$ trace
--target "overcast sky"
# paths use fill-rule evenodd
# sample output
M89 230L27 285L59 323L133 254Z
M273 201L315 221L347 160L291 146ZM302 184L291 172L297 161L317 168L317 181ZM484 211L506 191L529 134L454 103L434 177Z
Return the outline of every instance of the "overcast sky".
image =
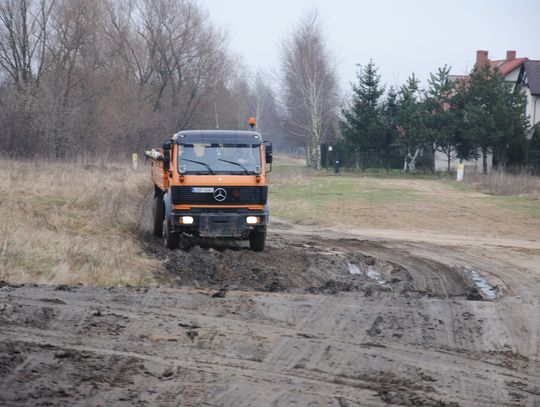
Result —
M447 1L425 0L394 1L388 0L225 0L198 0L208 11L213 21L228 32L230 49L241 57L249 69L276 72L279 68L279 43L291 31L302 14L314 7L318 9L325 26L328 43L335 55L342 89L348 91L350 81L355 79L356 64L366 64L371 57L379 68L383 83L400 86L413 71L425 82L431 72L446 64L451 65L453 74L462 74L471 69L475 61L476 50L481 49L489 50L490 59L504 59L507 50L516 50L518 57L525 56L531 59L540 59L540 0L467 0Z

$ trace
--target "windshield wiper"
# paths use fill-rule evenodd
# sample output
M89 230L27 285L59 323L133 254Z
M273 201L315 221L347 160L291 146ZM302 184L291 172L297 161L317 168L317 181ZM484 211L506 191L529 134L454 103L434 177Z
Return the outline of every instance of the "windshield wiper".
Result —
M219 158L218 160L221 161L226 162L231 164L236 165L242 168L245 172L245 173L249 175L250 173L248 169L244 166L241 164L237 162L227 160Z
M212 175L215 175L215 173L210 166L206 163L189 159L183 158L180 159L182 160L198 164L205 166Z

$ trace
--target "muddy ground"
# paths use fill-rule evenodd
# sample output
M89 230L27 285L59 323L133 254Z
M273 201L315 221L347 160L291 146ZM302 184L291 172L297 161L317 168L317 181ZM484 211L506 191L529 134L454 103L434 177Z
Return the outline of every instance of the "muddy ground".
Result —
M249 251L246 243L183 241L184 250L169 251L141 225L141 245L164 266L158 277L163 284L157 288L14 285L0 281L0 406L337 406L540 406L540 242L449 236L436 238L387 232L382 236L297 226L274 220L268 235L267 248L262 254Z

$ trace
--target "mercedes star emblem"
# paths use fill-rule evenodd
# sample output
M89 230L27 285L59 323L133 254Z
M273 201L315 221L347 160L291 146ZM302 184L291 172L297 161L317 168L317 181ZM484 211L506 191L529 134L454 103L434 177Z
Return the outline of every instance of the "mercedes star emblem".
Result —
M214 198L215 200L220 202L224 201L227 197L227 193L225 189L221 188L218 188L214 190Z

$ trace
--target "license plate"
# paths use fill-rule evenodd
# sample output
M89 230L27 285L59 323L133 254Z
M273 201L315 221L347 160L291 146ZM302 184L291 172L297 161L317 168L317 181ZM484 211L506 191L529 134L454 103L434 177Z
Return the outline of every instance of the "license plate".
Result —
M191 191L194 193L214 193L214 188L212 187L192 187Z

